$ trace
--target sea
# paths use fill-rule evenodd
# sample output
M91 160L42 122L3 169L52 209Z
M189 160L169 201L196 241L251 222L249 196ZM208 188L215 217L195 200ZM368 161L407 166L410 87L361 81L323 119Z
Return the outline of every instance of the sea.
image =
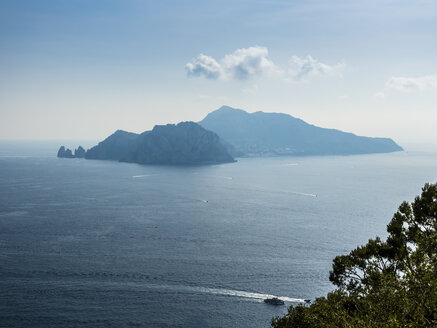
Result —
M272 318L286 314L287 307L325 295L336 287L329 282L329 273L334 256L345 254L376 236L386 237L386 226L403 200L412 201L426 182L437 182L437 152L413 150L386 154L348 156L241 158L236 163L204 166L154 166L94 160L56 158L59 142L3 142L0 147L0 327L269 327ZM285 306L275 306L264 303L263 299L274 296L285 299Z

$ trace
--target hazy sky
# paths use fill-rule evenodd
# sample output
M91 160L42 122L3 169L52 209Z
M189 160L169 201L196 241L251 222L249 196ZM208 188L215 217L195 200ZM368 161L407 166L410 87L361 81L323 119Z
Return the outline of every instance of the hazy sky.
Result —
M212 1L68 0L0 0L0 139L102 139L118 128L141 133L157 124L174 123L184 120L199 121L209 112L225 104L250 111L285 112L319 126L342 129L362 135L391 137L400 143L428 141L437 142L437 0L400 1L368 0L261 1L253 0Z

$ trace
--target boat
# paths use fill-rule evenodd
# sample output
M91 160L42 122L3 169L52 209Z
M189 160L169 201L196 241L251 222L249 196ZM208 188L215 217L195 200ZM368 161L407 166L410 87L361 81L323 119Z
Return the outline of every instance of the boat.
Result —
M284 301L276 297L272 297L274 298L268 298L264 299L264 302L268 304L275 305L284 305Z

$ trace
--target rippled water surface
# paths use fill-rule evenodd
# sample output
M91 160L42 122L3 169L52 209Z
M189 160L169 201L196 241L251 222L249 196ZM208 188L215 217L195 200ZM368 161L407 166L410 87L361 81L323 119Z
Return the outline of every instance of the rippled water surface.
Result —
M242 159L232 164L190 167L149 166L103 161L58 159L52 155L58 150L52 144L39 148L34 144L19 149L2 142L0 152L0 326L23 327L268 327L271 317L286 313L286 307L263 304L263 298L273 295L284 297L287 305L326 294L332 287L327 278L333 257L346 252L376 235L385 236L385 226L402 200L412 200L424 183L437 181L437 155L429 153L404 152L389 154L341 157L290 157Z

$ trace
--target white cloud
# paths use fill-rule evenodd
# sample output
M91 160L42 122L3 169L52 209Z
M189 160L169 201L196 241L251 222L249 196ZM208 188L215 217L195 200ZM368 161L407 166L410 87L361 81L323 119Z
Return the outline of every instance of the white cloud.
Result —
M277 69L273 62L267 58L268 54L268 49L264 47L255 46L246 48L238 49L232 53L224 56L220 63L212 57L202 54L185 65L188 75L197 77L202 76L209 79L228 79L233 78L243 80L247 79L253 76L258 76L271 73L277 71Z
M386 87L394 89L400 91L408 91L418 89L430 89L437 88L437 75L429 75L431 76L416 77L412 78L402 77L391 77L386 83Z
M284 70L275 65L268 57L268 48L259 46L253 46L251 47L238 49L231 53L226 55L219 61L210 56L201 54L185 65L188 76L198 77L202 76L209 79L218 79L227 80L231 79L246 80L255 76L279 76L283 78L287 81L300 81L313 76L332 75L342 76L341 72L345 65L341 63L334 65L329 65L321 62L315 59L311 56L301 58L297 56L293 56L289 62L290 66Z
M201 54L199 56L188 63L186 65L187 74L190 76L203 76L209 79L216 79L220 77L222 73L222 69L219 63L212 57Z
M337 64L332 66L321 62L308 55L307 57L303 58L297 56L293 56L290 61L291 68L290 73L291 77L296 80L301 80L308 77L315 76L335 74L342 77L341 72L345 65L342 63Z
M268 48L256 46L252 47L239 49L232 53L225 56L222 61L222 66L224 67L224 71L231 77L242 80L247 79L252 76L258 76L273 73L278 70L273 62L267 58L268 54Z

